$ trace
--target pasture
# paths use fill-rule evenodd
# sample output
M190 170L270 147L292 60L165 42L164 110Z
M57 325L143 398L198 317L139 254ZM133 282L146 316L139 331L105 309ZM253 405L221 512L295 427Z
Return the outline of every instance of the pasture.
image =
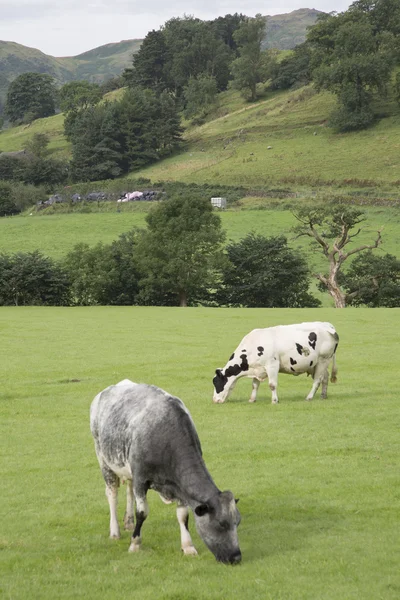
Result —
M0 597L11 600L134 597L173 600L230 598L287 600L356 600L397 599L400 593L399 546L400 522L398 408L398 338L400 311L396 309L193 309L137 307L53 308L0 308L0 329L2 344L2 385L0 393L0 446L1 464ZM124 378L155 384L182 398L193 416L203 447L206 463L219 489L231 489L239 500L242 522L238 530L244 562L236 568L218 564L190 525L199 557L186 557L180 554L179 531L173 507L164 505L154 492L149 492L150 514L143 528L143 550L137 555L128 554L129 532L124 532L120 541L108 540L108 504L89 429L89 406L97 391ZM215 368L222 366L243 335L255 327L319 319L333 321L339 333L338 383L329 387L327 400L303 401L312 384L308 378L279 376L280 405L271 406L269 388L262 384L257 404L249 404L250 380L241 380L227 403L213 406L211 381ZM122 519L125 506L124 489L121 485L119 512Z
M113 212L73 213L36 216L24 215L0 219L0 253L29 252L38 249L48 256L59 259L66 255L77 243L84 242L92 246L100 242L108 244L133 227L145 227L145 211L136 210L117 213L116 206ZM226 232L226 241L237 241L252 231L266 236L285 235L293 248L304 248L311 263L316 263L317 268L323 268L325 262L319 260L319 254L311 251L309 242L303 238L295 240L291 229L297 222L291 211L302 204L301 199L288 202L283 200L270 201L264 198L248 198L241 201L240 205L233 209L220 212L222 227ZM400 208L395 206L362 206L367 218L363 226L360 236L356 238L355 243L371 243L378 229L383 226L383 243L378 253L390 253L400 257Z

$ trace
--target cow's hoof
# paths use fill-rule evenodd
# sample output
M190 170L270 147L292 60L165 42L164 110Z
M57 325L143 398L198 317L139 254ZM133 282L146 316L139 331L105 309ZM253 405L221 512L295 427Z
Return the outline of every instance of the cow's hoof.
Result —
M190 555L194 556L198 554L197 551L194 546L189 546L185 548L182 548L183 553L186 555Z
M249 403L255 403L256 401L256 399L254 399L250 398L249 401Z
M134 543L132 542L129 547L128 552L131 553L139 552L140 550L140 544Z
M118 533L112 533L114 534L110 534L110 539L116 539L114 540L120 539L120 534Z

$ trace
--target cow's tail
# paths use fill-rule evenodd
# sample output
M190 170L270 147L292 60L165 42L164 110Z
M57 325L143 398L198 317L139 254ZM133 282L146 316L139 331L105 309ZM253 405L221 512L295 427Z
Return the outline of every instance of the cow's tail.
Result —
M332 366L330 382L335 383L337 382L337 378L338 370L336 363L336 350L338 345L339 339L339 337L335 331L336 344L333 355L332 360Z

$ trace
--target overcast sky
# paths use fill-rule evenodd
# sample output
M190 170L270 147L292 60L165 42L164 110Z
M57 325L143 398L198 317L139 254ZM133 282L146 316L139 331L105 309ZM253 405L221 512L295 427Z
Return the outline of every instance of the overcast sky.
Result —
M271 0L175 0L170 3L162 0L65 0L0 0L0 40L15 42L38 49L52 56L73 56L102 45L127 39L144 38L149 30L156 29L173 16L193 15L202 19L210 19L237 12L252 16L256 14L271 15L287 13L300 8L314 8L325 12L346 10L351 2L344 0L281 0L280 2Z

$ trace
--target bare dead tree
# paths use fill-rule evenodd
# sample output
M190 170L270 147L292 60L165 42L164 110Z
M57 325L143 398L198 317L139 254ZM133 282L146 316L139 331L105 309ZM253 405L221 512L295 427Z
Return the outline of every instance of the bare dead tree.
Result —
M329 270L328 274L314 273L314 275L333 298L336 308L344 308L351 298L355 296L358 291L346 294L340 285L339 280L340 273L343 263L351 256L362 251L376 249L382 242L381 234L382 228L378 230L375 240L370 244L362 244L354 248L344 250L359 235L363 228L357 226L366 220L365 214L362 210L342 204L335 205L321 205L314 208L304 207L293 213L300 224L294 228L297 238L304 236L312 238L318 250L329 260Z

